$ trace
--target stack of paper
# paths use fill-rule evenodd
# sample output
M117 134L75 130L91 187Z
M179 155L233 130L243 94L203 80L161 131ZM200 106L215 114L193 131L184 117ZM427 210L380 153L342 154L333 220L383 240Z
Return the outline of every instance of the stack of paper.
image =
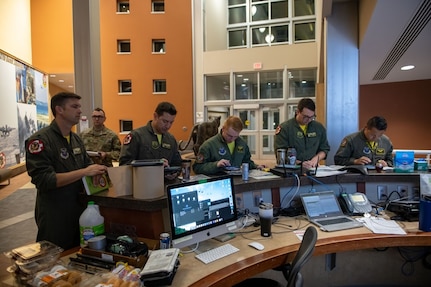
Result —
M358 218L357 220L363 223L365 227L366 227L374 233L379 234L397 234L402 235L407 233L400 227L396 221L392 220L387 220L383 218L375 217L361 217L363 218Z

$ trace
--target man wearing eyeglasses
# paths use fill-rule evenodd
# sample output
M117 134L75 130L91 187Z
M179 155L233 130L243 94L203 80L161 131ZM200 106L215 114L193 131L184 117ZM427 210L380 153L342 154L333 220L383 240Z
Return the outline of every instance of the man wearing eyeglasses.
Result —
M389 138L385 134L387 127L387 123L384 117L374 116L368 120L366 125L362 130L346 136L342 141L334 157L335 164L340 165L376 165L377 162L381 163L383 167L389 166L393 167L393 147Z
M81 137L83 141L87 151L97 152L97 154L90 154L90 155L94 162L102 164L111 168L113 165L112 161L118 161L121 149L121 143L117 134L113 131L107 128L104 124L106 117L105 112L100 108L95 108L92 113L93 127L86 130L81 133Z
M280 124L275 131L275 142L274 146L275 150L280 149L287 149L290 147L295 147L297 154L296 164L302 164L304 169L314 169L318 164L320 160L325 159L330 148L325 127L320 123L315 120L316 116L315 111L315 105L314 101L308 98L304 98L299 101L295 117Z

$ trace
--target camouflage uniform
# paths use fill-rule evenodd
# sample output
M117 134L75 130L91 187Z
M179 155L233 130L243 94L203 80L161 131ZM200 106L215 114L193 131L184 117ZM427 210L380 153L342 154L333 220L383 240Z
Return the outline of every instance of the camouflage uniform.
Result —
M106 153L106 157L102 161L96 163L102 164L109 167L113 167L112 160L118 161L121 149L121 143L119 138L116 133L109 129L104 126L101 131L95 131L94 128L90 128L81 133L81 137L87 150L90 151L96 151L94 152L102 151Z
M35 218L38 228L37 241L43 240L47 240L65 249L69 249L73 247L79 246L80 239L79 224L79 217L85 208L85 204L81 203L79 194L83 191L83 184L81 180L72 183L61 187L57 187L56 174L68 172L84 168L91 164L91 161L87 154L83 143L79 136L71 131L70 136L70 144L63 136L55 120L50 125L38 131L26 140L26 165L27 171L31 178L37 189L37 193L35 209Z
M203 143L200 148L195 162L193 166L194 173L211 175L224 173L224 167L217 167L217 162L222 159L229 160L232 167L241 167L242 163L249 163L249 169L254 169L258 166L251 159L251 155L247 143L239 136L235 141L235 148L233 154L230 153L229 148L220 131L220 132Z
M392 144L390 140L386 135L382 135L376 142L375 148L371 148L365 135L363 130L358 132L353 133L345 137L342 141L334 157L334 163L337 165L354 165L353 161L363 156L370 158L372 161L369 165L375 165L378 160L384 160L389 166L393 166L393 148Z
M162 135L162 142L160 145L157 136L154 132L151 123L153 121L149 121L146 125L132 131L125 137L121 151L119 163L121 165L130 164L133 160L156 159L164 158L168 160L170 166L181 166L182 160L178 150L178 145L176 140L173 135L168 132Z

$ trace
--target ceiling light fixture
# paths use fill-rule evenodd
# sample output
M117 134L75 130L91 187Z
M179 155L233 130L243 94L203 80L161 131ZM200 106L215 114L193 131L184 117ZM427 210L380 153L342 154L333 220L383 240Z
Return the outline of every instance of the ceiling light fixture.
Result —
M58 82L63 83L65 81L61 79L59 80L58 81Z
M410 70L415 68L415 66L413 65L408 65L401 67L401 70L404 71Z

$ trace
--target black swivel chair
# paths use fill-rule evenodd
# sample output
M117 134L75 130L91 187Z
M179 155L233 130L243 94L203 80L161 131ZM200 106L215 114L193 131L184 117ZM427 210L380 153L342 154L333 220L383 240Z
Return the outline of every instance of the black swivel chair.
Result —
M287 263L273 270L283 271L282 272L287 281L287 287L303 287L303 279L300 271L304 264L308 262L312 255L314 251L317 238L317 231L315 227L309 226L306 230L304 234L303 239L300 246L298 251L295 257L291 263ZM278 282L271 279L265 278L249 278L233 286L234 287L240 287L269 286L281 286Z

